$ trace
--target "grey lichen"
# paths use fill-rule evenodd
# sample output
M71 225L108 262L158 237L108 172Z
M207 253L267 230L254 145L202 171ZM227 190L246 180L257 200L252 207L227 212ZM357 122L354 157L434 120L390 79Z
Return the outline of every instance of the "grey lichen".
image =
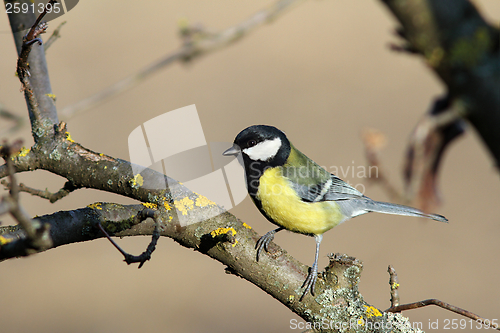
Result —
M349 280L352 286L354 286L358 284L360 277L361 270L360 267L356 266L349 266L344 272L344 277Z
M400 315L395 315L391 313L386 313L382 314L378 309L366 303L363 297L359 292L358 287L361 272L363 267L361 261L343 254L338 254L330 255L330 264L325 270L323 274L323 279L325 286L322 293L314 299L320 306L319 313L314 314L310 311L304 311L308 317L308 324L317 331L326 332L372 333L407 332L421 332L418 328L414 329L407 319Z
M49 158L55 161L59 161L61 160L61 156L60 152L56 149L55 149L49 154Z
M393 331L396 332L406 332L423 333L423 331L419 328L412 324L407 318L403 316L399 313L384 313L384 317L392 324Z
M33 132L33 133L36 137L40 138L44 136L45 132L44 128L40 127L37 127Z

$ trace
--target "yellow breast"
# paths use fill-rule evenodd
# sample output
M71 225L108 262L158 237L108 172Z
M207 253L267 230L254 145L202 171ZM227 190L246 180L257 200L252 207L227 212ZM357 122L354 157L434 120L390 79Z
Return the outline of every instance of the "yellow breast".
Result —
M340 223L344 218L339 208L338 204L333 201L310 203L312 202L303 202L292 188L287 178L283 177L280 168L272 168L266 170L261 177L257 197L261 202L262 208L269 217L278 225L288 230L305 234L322 234Z

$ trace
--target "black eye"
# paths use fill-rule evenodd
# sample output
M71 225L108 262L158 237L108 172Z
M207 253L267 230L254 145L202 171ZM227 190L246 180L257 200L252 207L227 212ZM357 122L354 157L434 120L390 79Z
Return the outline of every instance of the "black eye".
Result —
M247 146L250 147L252 147L256 145L258 143L254 140L250 140L247 142Z

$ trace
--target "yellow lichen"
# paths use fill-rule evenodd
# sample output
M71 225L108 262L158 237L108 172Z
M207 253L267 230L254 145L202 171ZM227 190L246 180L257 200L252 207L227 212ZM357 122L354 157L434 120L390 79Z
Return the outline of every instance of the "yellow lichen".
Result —
M138 174L136 175L135 175L133 179L130 180L131 186L136 189L137 188L140 186L143 186L144 181L142 175Z
M245 223L243 223L243 226L248 229L252 229L252 227Z
M234 228L230 227L231 228L219 228L211 232L211 236L214 238L222 234L226 234L230 231L231 231L233 236L236 235L236 231Z
M183 214L181 215L187 215L187 211L193 209L194 205L194 201L189 198L190 197L186 197L180 200L175 200L174 203L175 208Z
M142 203L142 205L148 208L155 209L157 209L157 204L151 203Z
M70 132L66 131L65 133L66 137L66 141L67 140L72 143L76 142L72 139Z
M364 326L364 320L362 315L359 320L358 318L357 325L360 326Z
M5 238L4 236L0 236L0 246L2 246L11 242L15 239L13 238Z
M216 205L216 203L210 200L206 197L201 195L200 194L198 198L196 198L196 206L201 207Z
M47 93L49 94L44 94L53 100L54 101L56 101L56 95L52 93Z
M393 290L396 289L401 285L398 283L394 282L391 286L392 291Z
M28 149L23 146L20 151L12 156L13 157L25 157L30 151L30 149Z
M228 234L226 233L231 232L234 237L236 234L236 230L232 227L229 228L219 228L211 232L211 236L214 238L218 236L224 234ZM232 247L235 247L238 242L238 240L235 240L234 244L232 244Z
M364 305L366 313L367 318L376 317L382 316L382 315L378 309L372 306L370 306Z
M90 209L95 209L102 210L102 207L99 206L103 203L99 202L96 202L96 203L88 205L87 207L92 208Z
M164 202L164 206L166 210L170 211L171 209L171 207L168 202Z

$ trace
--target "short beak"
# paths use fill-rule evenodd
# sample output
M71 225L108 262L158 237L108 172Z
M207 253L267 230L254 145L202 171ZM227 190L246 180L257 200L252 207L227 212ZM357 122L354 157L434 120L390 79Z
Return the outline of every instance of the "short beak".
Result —
M224 151L222 155L225 156L238 155L241 151L241 150L238 145L234 144L233 147L230 148L225 151Z

